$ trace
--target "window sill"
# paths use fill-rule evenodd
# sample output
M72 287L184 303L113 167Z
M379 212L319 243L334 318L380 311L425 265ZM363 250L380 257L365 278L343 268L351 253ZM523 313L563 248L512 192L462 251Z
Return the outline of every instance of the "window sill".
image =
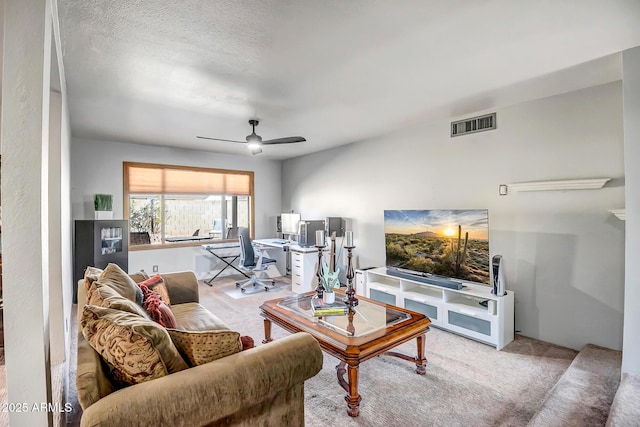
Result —
M224 243L233 242L237 242L237 239L203 239L198 241L178 242L174 243L170 242L158 244L150 244L129 246L129 251L155 250L158 249L185 248L183 247L199 247L206 244Z

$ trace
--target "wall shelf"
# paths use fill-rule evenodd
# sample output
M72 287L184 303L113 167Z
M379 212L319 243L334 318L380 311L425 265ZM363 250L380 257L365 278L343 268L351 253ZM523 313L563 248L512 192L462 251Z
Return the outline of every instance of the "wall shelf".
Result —
M596 178L594 179L580 179L566 180L544 181L538 181L514 183L508 185L509 191L514 192L539 191L555 191L572 190L595 189L600 189L612 178Z
M626 211L623 207L622 209L618 209L608 210L619 219L623 221L626 220Z

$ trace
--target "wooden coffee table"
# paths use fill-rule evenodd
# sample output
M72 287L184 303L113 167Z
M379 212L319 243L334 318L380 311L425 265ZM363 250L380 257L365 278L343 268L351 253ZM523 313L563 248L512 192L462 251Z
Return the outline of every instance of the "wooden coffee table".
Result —
M338 382L347 393L345 397L348 406L347 413L354 418L358 416L361 397L358 391L358 374L360 363L377 356L384 355L397 357L416 363L416 373L424 375L427 361L425 355L425 336L431 322L425 315L394 306L384 304L359 296L359 304L349 311L348 315L336 316L314 317L311 307L311 299L316 292L311 292L291 297L281 298L267 301L260 306L264 320L265 343L271 342L271 326L272 322L293 333L306 332L315 337L324 351L341 361L336 367ZM417 342L417 356L413 357L388 350L415 338ZM337 290L336 300L344 298L344 293Z

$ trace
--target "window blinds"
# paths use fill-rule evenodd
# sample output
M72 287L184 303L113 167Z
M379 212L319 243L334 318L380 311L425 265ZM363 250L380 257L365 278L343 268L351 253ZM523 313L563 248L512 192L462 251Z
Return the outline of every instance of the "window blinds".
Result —
M201 195L214 194L241 195L251 195L251 188L253 184L253 172L211 169L149 164L131 163L124 162L124 170L125 186L128 187L129 194L197 194Z

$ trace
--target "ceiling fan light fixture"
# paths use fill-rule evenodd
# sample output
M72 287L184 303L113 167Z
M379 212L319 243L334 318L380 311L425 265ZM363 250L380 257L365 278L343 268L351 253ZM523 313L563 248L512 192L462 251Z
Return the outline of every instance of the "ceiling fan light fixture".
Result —
M264 141L261 136L255 133L255 127L259 124L259 120L250 118L249 123L252 127L252 133L246 136L245 141L231 140L227 139L215 138L202 136L198 136L196 138L239 143L246 143L250 152L254 155L262 153L262 146L265 145L288 144L307 141L305 138L298 136L271 139Z
M261 152L261 148L262 146L261 141L253 141L248 139L248 143L247 146L249 150L253 152L253 151L260 150Z
M246 137L246 140L248 144L256 144L261 145L262 141L262 137L254 133L252 133Z

